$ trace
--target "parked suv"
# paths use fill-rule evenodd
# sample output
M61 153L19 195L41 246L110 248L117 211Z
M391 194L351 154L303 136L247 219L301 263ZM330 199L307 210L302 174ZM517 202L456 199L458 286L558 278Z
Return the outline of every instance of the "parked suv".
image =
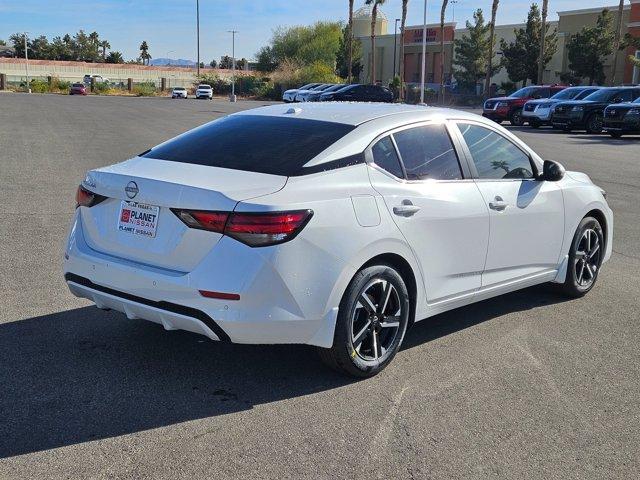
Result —
M200 99L203 98L208 99L212 99L213 95L212 88L210 85L206 84L201 84L197 86L196 93L195 92L196 99Z
M563 101L570 100L580 100L584 98L602 87L592 86L578 86L564 89L554 95L548 99L531 100L525 103L522 114L525 121L533 128L537 128L543 125L549 125L551 122L551 118L555 105Z
M604 130L609 133L612 137L617 138L621 137L625 133L636 133L640 134L640 96L632 103L612 104L605 108L604 113Z
M555 110L552 116L552 122L553 126L568 132L572 130L585 130L589 133L601 133L603 128L603 117L605 108L609 105L633 101L635 98L640 97L640 87L610 87L601 89L580 100L562 102L556 105Z
M282 98L285 103L290 103L295 101L295 97L298 92L302 90L307 90L318 86L322 84L318 83L311 83L300 87L296 89L289 89L284 92Z
M484 102L483 116L500 123L508 119L512 125L520 126L524 124L525 120L522 114L523 107L528 100L544 99L548 98L567 87L558 85L551 85L547 86L529 86L520 89L508 96L502 97L491 98Z
M377 85L353 84L345 86L341 89L331 92L323 93L320 97L320 101L344 101L367 102L393 102L394 98L393 94L389 88Z

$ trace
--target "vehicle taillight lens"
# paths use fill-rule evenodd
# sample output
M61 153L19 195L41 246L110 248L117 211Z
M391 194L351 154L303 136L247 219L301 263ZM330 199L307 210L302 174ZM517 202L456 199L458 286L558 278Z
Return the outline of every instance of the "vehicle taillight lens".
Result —
M313 214L313 210L303 210L280 212L254 213L237 213L185 210L171 209L188 227L207 230L224 234L250 246L255 247L273 245L285 242L292 239L302 230Z
M82 206L91 207L105 200L107 197L97 194L88 190L81 185L77 188L76 197L76 208Z

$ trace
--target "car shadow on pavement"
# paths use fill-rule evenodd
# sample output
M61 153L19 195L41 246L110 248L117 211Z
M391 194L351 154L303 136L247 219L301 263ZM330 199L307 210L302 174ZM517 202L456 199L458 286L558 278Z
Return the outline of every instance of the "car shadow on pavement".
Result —
M121 314L85 307L0 325L0 387L0 458L29 453L152 429L182 422L252 409L256 405L307 395L347 385L356 381L330 371L320 362L312 347L296 345L263 346L241 345L212 342L201 336L181 331L167 332L157 325L140 320L129 320ZM419 323L407 333L404 349L411 348L510 312L525 310L557 302L563 299L543 288L535 287L442 314Z
M0 458L33 452L141 431L187 421L252 409L256 405L307 395L353 383L352 379L338 375L323 367L312 347L296 345L268 346L237 345L213 342L201 336L181 331L165 332L161 326L140 320L129 320L121 314L101 311L94 307L85 307L0 325Z

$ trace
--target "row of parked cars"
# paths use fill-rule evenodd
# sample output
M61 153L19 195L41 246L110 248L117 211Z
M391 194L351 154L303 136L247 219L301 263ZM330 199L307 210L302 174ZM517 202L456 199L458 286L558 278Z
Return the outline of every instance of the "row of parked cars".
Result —
M296 89L286 90L283 94L282 100L287 103L300 102L336 101L377 102L394 102L394 97L393 92L388 88L380 85L354 84L311 83Z
M512 125L521 126L527 123L535 129L543 125L550 125L554 128L569 132L575 130L583 130L589 133L601 133L605 131L616 138L629 133L640 133L640 86L601 87L597 86L582 86L568 87L560 85L527 86L508 96L487 99L484 104L482 115L499 123L509 121Z

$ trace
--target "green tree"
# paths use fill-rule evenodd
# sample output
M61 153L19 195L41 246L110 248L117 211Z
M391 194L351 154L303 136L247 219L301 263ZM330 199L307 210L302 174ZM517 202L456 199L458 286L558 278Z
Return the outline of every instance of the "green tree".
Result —
M362 43L357 39L351 39L350 34L349 27L345 26L343 30L343 36L340 41L339 49L336 58L336 69L339 76L347 79L348 83L350 78L358 78L363 68L362 61Z
M108 55L106 57L105 62L108 63L120 64L124 63L124 59L122 54L118 51L110 51Z
M611 87L616 84L616 78L617 68L618 54L617 50L620 48L621 42L621 36L622 20L625 0L620 0L618 10L618 14L616 20L615 34L614 41L614 55L612 69L612 75L610 83Z
M406 23L408 4L409 0L402 0L402 10L401 21L400 36L399 67L399 97L401 101L404 97L404 64L404 36Z
M140 59L142 60L143 66L144 64L148 65L149 61L152 57L149 53L149 47L146 41L143 41L140 46L139 48L140 52Z
M348 0L348 6L349 4L348 13L347 38L347 82L352 84L353 72L353 57L354 50L353 44L354 40L353 31L353 14L354 0ZM340 51L344 50L344 34L342 42L341 40ZM337 68L340 70L340 66L338 64Z
M219 64L219 68L222 69L231 69L232 67L232 57L228 56L229 55L225 55L223 56L222 56L220 61Z
M546 38L548 30L547 18L548 6L548 0L543 0L543 4L541 20L541 33L539 37L540 39L540 46L538 58L538 66L537 83L542 85L543 81L544 65L546 42Z
M370 78L371 84L376 84L376 66L375 43L375 29L377 21L377 15L379 6L385 3L386 0L365 0L365 4L372 5L371 14L371 26L370 37L371 47L370 70Z
M445 82L444 75L444 57L445 53L444 44L444 29L446 10L448 4L448 0L443 0L441 8L440 23L440 62L439 66L440 74L440 87L439 94L442 102L444 102L444 86Z
M212 60L209 64L210 67L213 68L217 68L218 64L216 60L214 59L212 59Z
M0 39L0 46L6 46L6 42L4 40Z
M596 83L600 84L604 82L605 78L604 69L604 59L613 53L614 47L615 33L613 27L613 19L609 10L605 9L599 15L595 26L591 27L585 26L578 32L572 36L567 45L568 58L570 70L576 75L588 79L589 85Z
M336 55L339 49L342 32L342 25L338 22L318 22L310 26L300 26L288 28L280 27L274 31L270 45L261 48L256 55L260 70L272 71L285 62L292 62L301 66L310 65L316 62L322 62L335 71Z
M495 39L495 28L498 6L499 8L499 0L493 0L492 7L492 12L489 33L489 47L487 52L486 63L484 94L488 97L490 94L490 87L493 68L493 62Z
M463 91L471 91L475 92L476 86L481 79L485 77L486 71L486 60L491 44L489 36L490 26L485 23L484 17L481 9L477 9L473 15L474 23L467 21L466 26L468 33L459 38L454 40L455 56L453 61L454 73L457 82Z
M106 50L111 48L111 47L110 43L106 40L102 40L99 44L100 48L102 48L102 58L103 62L106 61Z
M536 4L532 4L529 11L525 28L514 29L515 41L507 43L503 38L501 42L501 48L503 53L502 64L506 69L511 80L515 82L522 81L525 85L527 81L536 82L538 77L538 67L540 54L542 23L540 10ZM545 36L545 50L543 58L543 66L547 65L557 50L557 34L555 30Z

